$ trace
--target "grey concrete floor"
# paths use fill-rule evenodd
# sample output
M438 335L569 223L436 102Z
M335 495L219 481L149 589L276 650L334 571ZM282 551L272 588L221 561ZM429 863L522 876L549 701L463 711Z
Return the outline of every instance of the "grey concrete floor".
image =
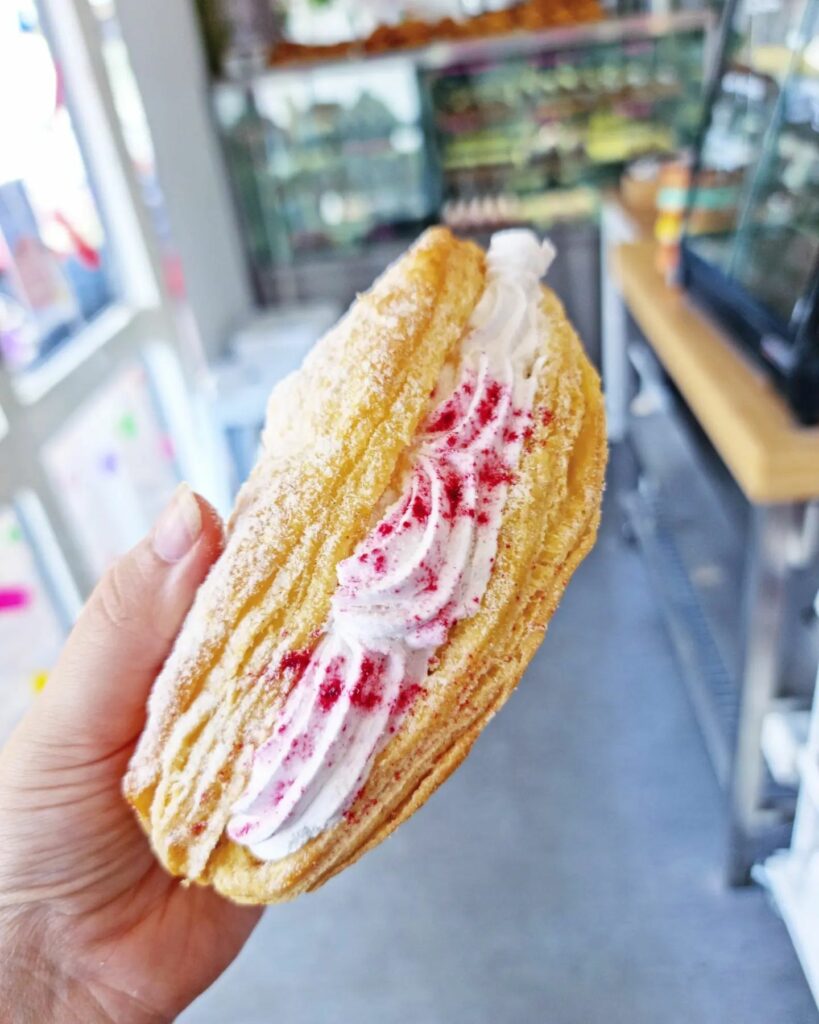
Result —
M759 889L729 892L721 885L723 807L638 552L623 545L611 492L599 544L575 577L542 647L515 696L484 733L469 759L420 812L383 845L314 895L268 911L245 951L219 982L182 1016L183 1024L496 1024L817 1024L817 1013L782 924Z

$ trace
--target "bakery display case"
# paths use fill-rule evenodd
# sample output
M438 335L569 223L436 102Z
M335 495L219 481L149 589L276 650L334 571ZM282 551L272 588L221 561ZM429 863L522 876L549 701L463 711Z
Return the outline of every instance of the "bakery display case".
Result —
M714 81L699 150L699 163L705 173L730 180L737 196L726 217L687 233L682 246L682 280L693 295L718 314L768 371L801 422L819 423L819 4L814 0L772 3L763 7L739 1L727 7L723 29L721 66Z
M639 33L611 39L580 38L574 43L545 39L539 52L506 59L482 60L422 73L422 84L429 94L435 143L440 153L445 198L459 198L494 193L521 195L550 189L609 183L625 162L646 153L668 153L693 141L700 115L703 56L703 32L695 28L655 35Z
M337 55L249 71L215 80L213 99L258 296L263 302L297 300L309 295L346 301L430 222L442 220L462 230L479 230L524 222L548 229L557 219L584 220L595 217L600 187L615 182L624 163L643 153L670 153L693 142L702 114L702 90L711 16L702 10L662 16L643 16L560 25L542 30L485 36L375 52L347 47ZM345 274L353 284L345 296L333 288Z
M268 0L232 3L227 0L196 0L211 65L217 76L234 77L269 67L282 67L412 51L432 45L479 40L515 33L530 32L600 20L612 5L598 0L405 0L370 0L361 4L346 0ZM637 8L644 10L651 0L644 0Z
M361 66L349 65L267 76L240 86L224 86L216 92L216 109L244 225L251 262L261 271L271 265L286 263L308 253L330 249L343 250L389 233L400 233L402 225L421 223L433 214L434 204L414 69L409 61L395 59Z

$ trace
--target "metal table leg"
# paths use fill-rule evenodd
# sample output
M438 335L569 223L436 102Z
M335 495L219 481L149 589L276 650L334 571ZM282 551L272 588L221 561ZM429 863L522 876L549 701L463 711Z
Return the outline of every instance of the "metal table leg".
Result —
M606 406L608 439L613 443L624 439L627 427L628 399L628 322L626 306L610 270L610 250L619 243L632 240L635 232L617 204L607 203L602 207L600 223L601 266L601 324L602 352L601 357Z
M727 877L729 885L748 884L752 864L762 852L759 840L767 833L769 846L774 835L770 828L782 820L782 813L763 805L765 769L761 747L761 732L763 719L779 689L781 664L781 640L785 594L785 582L788 570L787 549L793 511L789 504L753 507L752 532L748 553L743 591L742 671L738 728L730 788L730 826Z

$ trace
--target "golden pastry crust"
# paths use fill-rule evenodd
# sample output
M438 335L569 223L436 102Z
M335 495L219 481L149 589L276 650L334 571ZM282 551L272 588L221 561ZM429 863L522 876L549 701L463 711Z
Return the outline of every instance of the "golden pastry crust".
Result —
M427 408L430 395L483 290L485 267L481 250L439 228L427 232L313 351L302 369L278 386L271 397L263 454L240 495L231 522L226 550L203 585L172 653L155 684L146 728L125 780L125 794L135 808L161 861L171 872L213 887L238 903L273 903L315 888L377 844L414 812L460 763L487 722L510 695L534 653L571 573L593 543L598 523L606 456L603 410L598 381L556 297L544 288L543 308L549 327L543 340L545 359L535 399L535 429L525 448L503 514L496 562L479 612L456 624L429 671L423 696L376 759L365 784L343 819L283 860L265 864L223 834L232 807L245 788L254 747L270 733L291 681L287 672L268 673L285 652L310 647L326 619L336 582L336 566L367 533L375 509Z

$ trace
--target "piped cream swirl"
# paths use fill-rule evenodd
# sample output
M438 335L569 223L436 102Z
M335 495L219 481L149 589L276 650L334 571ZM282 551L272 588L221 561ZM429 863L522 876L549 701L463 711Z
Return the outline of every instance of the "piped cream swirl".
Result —
M280 860L338 821L363 785L373 760L423 691L430 660L456 622L477 612L492 571L504 504L526 437L531 434L534 398L546 325L540 307L539 282L555 255L552 246L523 229L494 234L487 256L487 284L463 336L456 383L447 385L413 443L408 479L399 499L391 504L351 556L337 565L338 584L325 630L281 710L274 734L256 750L248 788L234 808L227 834L263 860Z

